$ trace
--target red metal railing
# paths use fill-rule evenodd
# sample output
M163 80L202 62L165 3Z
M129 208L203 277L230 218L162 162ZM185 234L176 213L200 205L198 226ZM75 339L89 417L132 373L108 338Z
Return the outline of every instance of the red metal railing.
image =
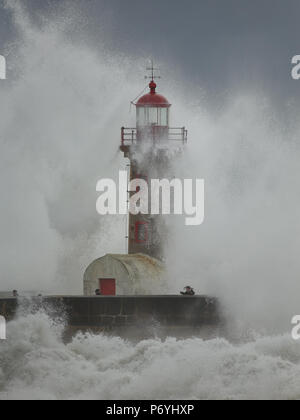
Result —
M150 129L145 137L155 141L164 140L175 142L179 142L183 144L187 144L187 131L185 127L179 128L170 128L158 127L154 127ZM143 132L137 130L137 128L129 128L121 127L121 146L130 146L138 143L139 139L143 136ZM159 130L163 128L163 131Z

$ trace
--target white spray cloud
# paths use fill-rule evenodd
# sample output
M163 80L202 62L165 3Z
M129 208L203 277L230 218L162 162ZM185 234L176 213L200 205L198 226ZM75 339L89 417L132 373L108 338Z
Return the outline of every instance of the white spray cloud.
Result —
M174 291L186 283L191 283L200 292L218 295L236 322L247 323L256 328L288 329L292 314L300 311L299 302L300 291L299 282L300 264L298 254L300 243L298 216L300 208L299 192L299 146L295 141L299 132L299 121L295 121L293 131L277 122L272 107L264 97L247 92L243 94L230 94L227 106L213 115L198 107L189 116L190 106L177 108L178 114L190 128L188 149L185 156L175 168L185 176L204 177L206 182L205 209L205 222L201 227L192 229L181 228L181 223L175 223L172 245L169 249L169 266L174 272L171 281ZM182 103L177 97L178 104Z
M131 96L132 86L127 77L128 61L119 56L107 60L106 50L99 54L85 46L76 44L68 32L69 19L64 25L61 18L57 26L53 20L46 22L42 29L34 26L18 1L11 8L19 36L14 52L10 58L10 67L14 69L15 76L3 89L0 101L1 119L0 123L1 141L1 179L0 184L2 201L1 210L1 289L19 288L25 290L65 291L73 293L82 293L82 273L90 260L106 252L108 243L111 252L124 252L124 219L102 221L96 213L96 181L103 176L116 177L123 160L118 150L120 134L119 123L128 119L128 100ZM116 114L120 118L116 124Z

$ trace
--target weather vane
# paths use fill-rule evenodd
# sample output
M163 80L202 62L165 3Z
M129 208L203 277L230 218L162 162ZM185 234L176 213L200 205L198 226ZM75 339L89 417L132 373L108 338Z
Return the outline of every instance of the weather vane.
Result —
M154 81L155 79L159 79L162 78L158 75L154 75L156 74L154 73L159 71L159 69L154 67L153 62L153 60L151 60L151 66L146 68L147 71L151 72L151 75L149 76L145 76L145 79L150 79Z

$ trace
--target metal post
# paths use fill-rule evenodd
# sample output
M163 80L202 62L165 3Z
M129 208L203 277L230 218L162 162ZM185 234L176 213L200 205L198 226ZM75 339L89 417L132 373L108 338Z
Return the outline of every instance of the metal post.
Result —
M122 127L121 130L121 143L123 147L124 145L124 127Z

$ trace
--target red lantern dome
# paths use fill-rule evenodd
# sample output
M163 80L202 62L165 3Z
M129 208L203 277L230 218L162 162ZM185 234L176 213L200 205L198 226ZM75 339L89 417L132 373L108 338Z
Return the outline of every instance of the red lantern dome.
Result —
M137 107L145 107L149 106L150 107L154 107L169 108L171 105L168 101L164 96L157 93L156 92L156 83L152 80L149 85L150 91L150 92L141 97L136 104Z

